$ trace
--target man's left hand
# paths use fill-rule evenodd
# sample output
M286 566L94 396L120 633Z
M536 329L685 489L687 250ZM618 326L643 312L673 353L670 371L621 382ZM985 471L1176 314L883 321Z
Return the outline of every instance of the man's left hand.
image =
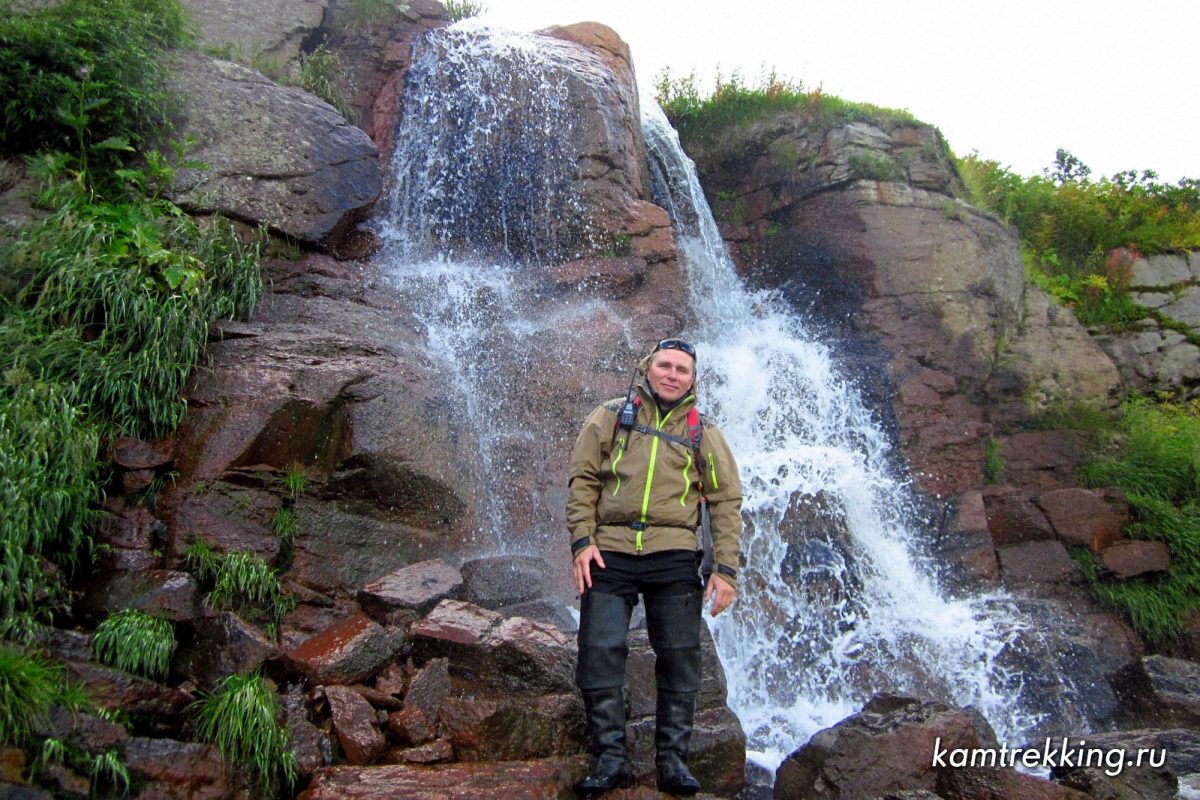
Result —
M712 598L711 616L716 617L733 602L736 591L734 586L715 573L710 576L704 597L705 604Z

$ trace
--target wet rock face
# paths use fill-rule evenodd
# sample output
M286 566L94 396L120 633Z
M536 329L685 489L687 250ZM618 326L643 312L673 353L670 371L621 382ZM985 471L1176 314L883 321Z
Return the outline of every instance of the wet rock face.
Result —
M208 170L180 169L167 193L171 201L198 213L217 212L239 220L263 225L302 242L333 247L380 193L383 176L376 147L363 131L351 125L327 103L300 89L280 87L251 69L195 53L181 54L175 69L177 89L188 98L182 118L176 121L178 137L194 136L196 143L189 157L208 163Z

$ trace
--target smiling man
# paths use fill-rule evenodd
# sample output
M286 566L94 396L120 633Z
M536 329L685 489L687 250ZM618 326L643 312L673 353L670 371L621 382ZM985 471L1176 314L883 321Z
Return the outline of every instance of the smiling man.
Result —
M656 656L656 771L659 790L692 795L701 787L686 765L700 679L700 612L710 600L713 617L725 610L735 597L741 520L741 486L736 464L720 431L696 411L696 349L681 339L665 339L639 365L640 380L627 397L599 405L586 419L572 453L567 511L576 586L581 596L577 683L583 695L596 764L576 788L586 795L634 784L626 747L624 685L628 624L640 594L645 605L648 634ZM697 533L704 499L711 515L712 559L706 558Z

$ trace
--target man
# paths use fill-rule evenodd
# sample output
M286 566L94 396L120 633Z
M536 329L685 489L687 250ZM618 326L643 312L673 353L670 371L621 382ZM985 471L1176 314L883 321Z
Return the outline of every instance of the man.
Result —
M624 680L628 624L639 594L644 598L648 636L656 655L656 771L659 790L693 795L700 786L685 765L701 676L700 631L702 607L711 600L711 615L720 614L735 598L740 530L741 488L737 466L720 431L691 410L695 404L696 350L690 343L667 338L639 364L635 421L624 428L619 415L628 398L599 405L586 419L572 453L567 511L576 586L582 597L576 682L582 692L596 764L576 788L586 794L634 785L625 744ZM706 497L712 518L714 569L705 586L698 572L701 560L696 534L701 496Z

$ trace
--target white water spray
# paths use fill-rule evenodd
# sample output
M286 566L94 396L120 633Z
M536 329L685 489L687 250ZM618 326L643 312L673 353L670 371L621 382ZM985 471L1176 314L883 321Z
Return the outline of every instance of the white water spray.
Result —
M1001 654L1021 635L1020 615L1002 595L954 601L943 597L916 547L909 486L888 468L889 443L847 380L837 375L829 353L772 295L748 293L737 277L699 185L694 168L662 112L655 106L645 109L643 127L660 201L670 209L688 272L698 326L694 335L700 355L701 404L717 418L739 462L744 482L746 529L738 603L712 626L729 683L730 705L740 717L758 761L772 768L819 729L834 724L858 709L877 691L909 692L980 708L1003 739L1019 742L1036 720L1022 709L1022 676L1001 666Z

